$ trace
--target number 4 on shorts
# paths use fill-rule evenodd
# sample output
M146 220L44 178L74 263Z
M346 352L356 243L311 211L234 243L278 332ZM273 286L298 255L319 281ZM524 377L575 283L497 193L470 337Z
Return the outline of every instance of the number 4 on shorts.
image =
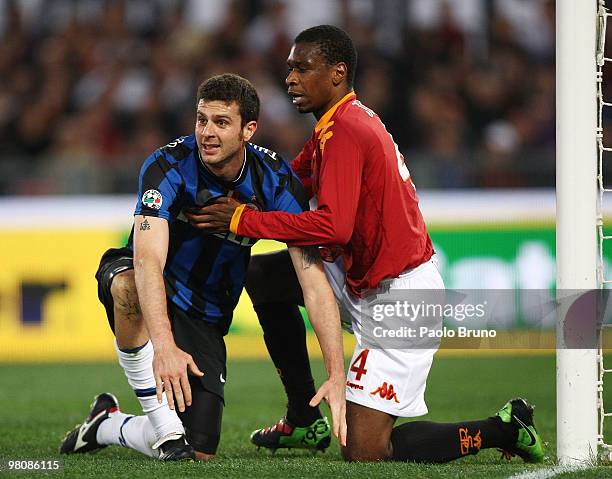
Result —
M356 374L355 380L358 381L362 378L360 377L368 372L365 368L366 361L369 353L369 349L363 349L355 359L351 365L349 370Z

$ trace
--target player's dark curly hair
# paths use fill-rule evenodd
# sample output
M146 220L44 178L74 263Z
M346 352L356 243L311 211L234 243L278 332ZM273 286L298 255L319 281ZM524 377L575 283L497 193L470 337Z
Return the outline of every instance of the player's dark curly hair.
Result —
M319 25L305 30L298 34L294 41L295 44L302 43L311 43L316 44L327 61L328 65L333 65L342 62L346 64L347 68L347 82L349 87L353 88L355 73L357 66L357 52L351 39L347 33L338 27L330 25Z
M246 79L238 75L229 73L213 76L205 81L198 87L196 104L203 100L207 102L212 101L221 101L227 103L235 102L238 104L241 117L241 122L243 126L250 121L257 121L259 115L260 105L260 101L257 93L253 85Z

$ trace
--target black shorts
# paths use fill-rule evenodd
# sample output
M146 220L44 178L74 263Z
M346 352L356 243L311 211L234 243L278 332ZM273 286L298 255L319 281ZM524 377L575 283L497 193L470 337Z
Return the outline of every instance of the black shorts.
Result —
M205 390L212 392L224 400L224 387L226 379L226 349L223 335L220 328L215 324L199 319L193 319L179 308L173 305L169 305L169 316L171 320L174 339L178 347L192 356L199 369L204 373L204 377L198 378Z
M226 364L226 350L223 333L216 324L197 318L192 318L168 300L168 311L175 342L179 348L191 355L198 367L205 374L201 378L190 376L193 399L192 404L185 413L179 414L188 434L189 442L199 451L213 454L219 439L224 399L224 387L227 373ZM112 248L103 254L96 276L98 283L98 297L105 308L110 326L114 333L114 306L111 290L112 281L115 275L133 268L133 251L128 248Z

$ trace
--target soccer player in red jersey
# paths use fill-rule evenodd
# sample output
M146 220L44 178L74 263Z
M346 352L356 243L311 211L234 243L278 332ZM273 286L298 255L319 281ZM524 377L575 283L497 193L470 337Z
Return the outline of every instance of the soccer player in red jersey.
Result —
M317 208L300 214L255 211L228 198L192 215L191 221L210 231L229 231L243 236L275 239L289 244L322 246L328 278L345 316L350 319L357 340L346 383L348 433L343 455L347 460L365 461L390 459L423 462L446 462L494 446L531 462L543 461L542 443L533 424L532 407L522 399L511 400L495 415L483 420L443 424L423 421L405 423L394 428L397 417L417 417L427 413L424 397L426 381L437 346L417 347L409 340L400 348L370 348L362 342L364 321L372 319L359 298L385 290L444 290L443 281L438 271L433 247L420 211L414 185L399 149L378 116L357 99L352 87L358 55L349 36L337 27L322 25L305 30L297 36L287 61L289 69L286 84L293 103L301 113L313 113L318 121L310 138L291 166L309 191ZM287 293L291 278L278 278L282 269L281 255L256 261L249 293L254 301L271 355L279 368L288 394L290 413L299 385L290 382L279 362L291 355L291 347L283 348L280 338L271 348L271 336L281 337L283 318L263 321L257 305L271 300L255 300L278 285L277 294L291 298L300 297L296 292ZM257 445L275 449L290 441L294 424L289 415L274 426L253 432L252 441ZM288 333L284 341L292 341Z

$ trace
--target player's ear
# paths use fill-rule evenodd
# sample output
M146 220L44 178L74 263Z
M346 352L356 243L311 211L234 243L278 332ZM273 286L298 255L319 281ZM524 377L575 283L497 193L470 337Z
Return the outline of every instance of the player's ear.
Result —
M244 141L250 141L251 138L254 134L257 128L257 122L255 121L251 121L247 123L242 127L242 134Z
M344 62L336 63L333 67L332 78L332 82L334 86L340 85L347 77L347 67Z

